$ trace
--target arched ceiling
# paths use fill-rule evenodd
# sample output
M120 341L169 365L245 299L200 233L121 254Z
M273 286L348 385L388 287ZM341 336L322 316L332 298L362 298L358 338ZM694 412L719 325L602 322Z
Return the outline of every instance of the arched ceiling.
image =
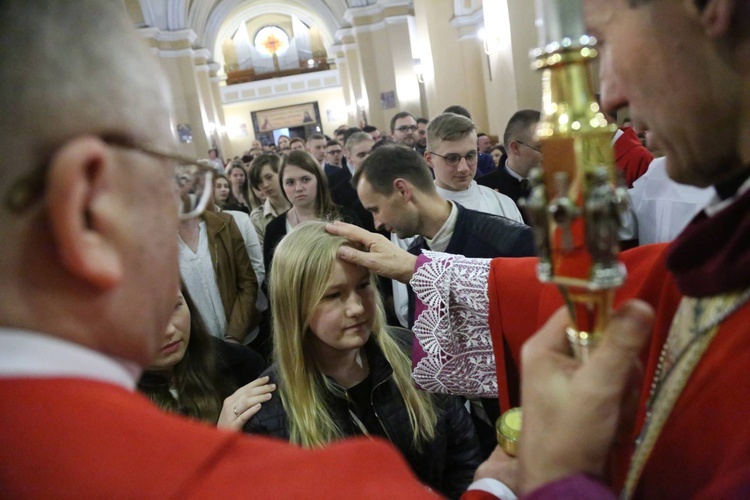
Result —
M241 23L258 16L271 13L278 13L296 16L309 25L318 26L327 48L333 44L336 31L349 25L343 17L348 8L363 7L375 4L382 0L178 0L123 0L134 18L142 17L144 26L151 26L166 30L192 29L197 36L196 45L209 49L217 63L222 56L220 46L222 41L233 33ZM140 5L142 16L133 15L135 1Z

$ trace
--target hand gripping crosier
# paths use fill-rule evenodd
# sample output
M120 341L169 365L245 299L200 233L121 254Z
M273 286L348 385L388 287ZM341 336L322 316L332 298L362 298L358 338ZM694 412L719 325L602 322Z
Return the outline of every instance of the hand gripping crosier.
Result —
M536 0L539 34L539 47L531 52L532 68L542 72L542 114L537 133L543 155L543 167L530 172L531 192L525 203L534 230L538 262L539 280L556 284L562 293L573 321L566 331L574 355L584 362L604 334L609 318L615 289L623 283L626 275L624 266L618 260L618 232L621 214L627 203L625 190L617 186L612 145L615 126L608 124L597 102L593 81L593 63L598 54L595 38L585 35L582 0ZM497 424L498 438L501 444L516 440L520 434L520 415L502 415ZM500 435L509 429L508 422L518 422L518 427L509 435Z

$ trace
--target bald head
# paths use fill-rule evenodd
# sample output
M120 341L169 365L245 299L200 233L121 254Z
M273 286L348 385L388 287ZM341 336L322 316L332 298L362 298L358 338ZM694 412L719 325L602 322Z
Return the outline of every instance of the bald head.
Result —
M154 56L147 53L144 41L137 36L125 13L122 2L113 0L83 0L72 3L53 0L4 0L0 7L0 46L13 49L0 52L0 116L7 117L0 124L0 147L5 151L13 151L0 159L0 189L5 190L12 178L40 163L56 148L70 138L84 134L116 133L156 142L164 142L169 136L169 93L167 83Z
M178 282L174 169L156 150L169 151L174 146L169 117L169 88L160 66L135 31L120 0L83 0L72 2L53 0L2 0L0 8L0 88L0 145L6 152L0 162L0 325L46 333L145 366L157 350L173 308ZM139 310L137 320L125 312Z

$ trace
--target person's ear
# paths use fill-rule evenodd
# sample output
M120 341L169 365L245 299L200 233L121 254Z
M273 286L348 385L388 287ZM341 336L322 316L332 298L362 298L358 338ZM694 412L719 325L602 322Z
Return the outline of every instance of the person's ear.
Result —
M432 161L433 161L431 153L429 151L425 151L424 153L424 157L427 163L430 168L433 168L433 165Z
M702 23L705 31L710 37L720 37L726 35L729 31L735 9L735 0L695 0L696 7L699 9Z
M51 230L59 257L66 270L77 278L100 289L112 289L123 277L123 266L113 230L117 223L117 207L113 206L114 170L117 166L110 148L98 138L84 136L71 140L59 149L50 162L47 180L46 203Z
M410 201L412 197L412 187L410 183L406 180L402 178L398 178L393 181L394 188L399 195L406 201Z
M508 153L509 157L512 153L513 156L518 156L520 153L520 145L516 140L512 140L509 145Z

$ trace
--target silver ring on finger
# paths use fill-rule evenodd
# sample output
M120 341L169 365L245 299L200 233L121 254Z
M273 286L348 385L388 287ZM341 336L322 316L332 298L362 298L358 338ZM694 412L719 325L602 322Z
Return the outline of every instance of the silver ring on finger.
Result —
M236 405L233 409L233 413L238 417L239 417L239 414L237 410L237 409Z

